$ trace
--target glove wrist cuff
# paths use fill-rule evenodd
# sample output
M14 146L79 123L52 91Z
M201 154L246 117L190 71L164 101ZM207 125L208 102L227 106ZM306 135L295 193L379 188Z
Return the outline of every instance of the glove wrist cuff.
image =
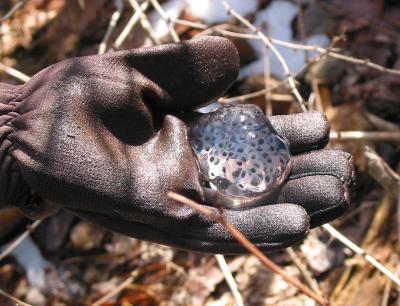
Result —
M14 111L19 102L18 98L20 95L18 90L16 86L5 84L0 83L0 145L8 133L9 127L8 123L14 118L19 114Z
M12 145L11 141L7 137L13 130L11 126L9 125L10 121L18 115L14 110L18 103L19 93L16 86L0 83L0 210L14 205L12 199L15 195L16 184L15 179L16 178L15 167L13 158L9 155Z

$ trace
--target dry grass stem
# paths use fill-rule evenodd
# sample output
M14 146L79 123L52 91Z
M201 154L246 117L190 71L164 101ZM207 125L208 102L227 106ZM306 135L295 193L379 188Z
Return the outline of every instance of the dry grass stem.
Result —
M129 35L137 23L140 19L141 14L147 10L149 6L149 1L145 1L140 5L141 10L135 12L130 19L125 27L115 41L114 45L116 49L119 49L120 47Z
M0 289L0 296L5 296L3 297L7 298L12 301L16 303L14 304L17 306L21 305L22 306L33 306L33 305L26 303L10 295L4 291Z
M105 34L99 46L98 54L103 54L106 52L107 48L107 44L110 37L112 33L115 28L117 23L120 18L124 6L122 0L118 0L115 5L117 6L117 8L114 12L111 17Z
M23 73L19 71L14 68L4 65L6 64L0 63L0 70L3 71L9 75L25 83L26 82L30 80L30 77Z
M298 51L302 50L305 51L314 51L320 53L320 55L327 56L340 60L354 64L366 66L372 69L385 73L397 75L400 75L400 70L388 68L382 66L372 62L368 59L360 59L350 56L345 55L338 53L339 49L337 48L324 48L317 45L310 45L298 44L277 39L273 38L268 38L271 43L280 46L284 47ZM210 27L204 24L196 22L192 22L180 19L171 18L171 21L174 23L188 26L196 29L200 29L205 31L197 35L207 35L211 34L216 33L230 37L245 39L263 40L258 34L240 33L222 29L219 29L220 25L217 25Z
M359 59L349 56L343 55L338 53L327 51L326 50L327 55L333 58L341 60L355 64L363 65L373 69L381 72L386 73L394 74L400 76L400 70L386 68L377 64L373 63L368 59ZM317 50L318 52L323 53L322 50Z
M400 194L400 176L392 170L388 164L369 146L365 146L365 155L367 159L368 163L368 171L371 176L384 188L386 192L390 194L393 198L397 198Z
M147 17L141 10L140 6L137 0L128 0L133 8L134 8L134 10L140 13L140 22L142 27L148 34L154 45L158 45L162 43L161 42L157 37L152 26Z
M306 265L302 263L301 259L300 258L292 247L287 247L286 251L291 259L295 265L299 270L305 281L307 282L308 286L314 290L314 292L321 296L322 296L322 293L319 287L318 283L312 275L310 271L308 270Z
M139 270L137 269L131 272L129 276L124 281L109 292L105 295L90 305L91 306L100 306L107 302L109 300L114 296L118 294L128 287L131 286L132 283L136 278L144 273L151 272L158 269L162 266L165 266L158 263L154 263L154 264L147 266L146 267ZM170 264L173 268L174 265L170 263Z
M26 1L27 0L20 0L22 1L18 1L5 15L0 18L0 23L1 23L8 19L12 17L16 11L17 11L23 6Z
M216 214L209 209L207 207L181 195L173 192L168 192L167 197L171 200L188 206L212 220L219 223L245 248L252 254L259 259L264 266L273 272L281 276L286 281L294 286L316 302L321 305L328 305L328 302L322 297L313 292L313 291L298 280L289 275L269 259L249 240L239 231L220 213Z
M372 132L360 131L331 131L330 136L330 140L337 140L350 141L357 140L378 141L382 141L398 143L400 142L400 132L390 132L376 131Z
M238 287L234 278L227 264L226 260L224 256L220 254L216 254L215 257L221 270L228 285L231 291L237 306L242 306L244 305L242 296L241 295L238 289Z
M376 115L365 110L364 110L363 114L368 121L378 130L396 132L400 132L400 125L386 120Z
M276 57L278 61L281 65L284 72L292 93L295 97L300 106L301 110L305 112L307 109L305 105L304 100L301 95L296 86L295 80L292 74L289 69L285 60L280 53L268 38L258 29L251 23L246 19L239 14L234 10L232 8L226 1L222 1L228 13L234 17L256 34L260 37L262 41L265 45Z
M272 96L270 87L271 87L270 63L269 51L266 47L265 49L264 62L264 73L265 97L265 112L267 116L272 116L273 112L272 105Z
M15 249L18 247L21 242L25 239L41 224L42 220L38 220L27 226L27 229L16 239L6 248L0 253L0 261L4 259L7 256Z
M389 220L392 213L392 208L395 203L394 199L389 193L385 193L382 198L376 206L374 214L369 224L367 232L364 237L361 246L364 249L368 249L374 245L374 241L379 238L379 234L385 229L388 224L388 218Z
M137 276L138 272L137 271L133 271L130 276L127 278L120 284L105 295L90 305L91 306L100 306L122 291L128 286L132 283Z
M233 97L227 98L222 97L218 99L218 102L222 104L227 104L237 102L244 102L249 99L263 95L265 95L267 91L271 91L277 87L272 87L274 88L265 89L265 88L258 91L247 94L242 95Z
M304 20L304 14L302 6L302 1L300 0L296 0L297 10L298 14L297 15L297 24L299 31L302 44L306 45L306 38L307 40L305 27ZM308 62L309 59L308 52L307 50L304 50L304 54L305 62Z
M383 290L382 298L381 302L381 306L385 306L389 305L390 295L392 285L392 281L390 280L388 280ZM396 275L399 276L400 272L400 265L398 265L399 259L399 258L398 254L394 253L396 254L392 254L390 258L390 262L395 266L397 266L396 269Z
M180 19L172 18L172 21L177 24L185 25L190 27L204 31L196 35L199 35L197 36L208 35L215 33L230 37L238 38L242 39L259 40L263 40L259 35L246 32L246 29L229 24L218 24L213 26L209 26L205 24ZM277 45L291 49L295 51L313 51L321 53L326 53L326 49L323 48L317 45L313 45L299 44L291 42L284 41L274 38L268 37L273 44ZM340 49L334 48L330 51L337 51ZM236 30L227 30L227 28Z
M163 20L164 20L168 28L169 33L174 42L179 42L180 40L174 28L174 24L172 20L165 12L157 0L150 0L150 1Z
M367 252L351 241L346 237L329 224L325 224L321 226L332 236L338 240L355 253L361 256L368 262L394 282L398 286L400 287L400 279L384 266L380 263L373 257L367 253Z
M264 95L266 115L272 115L272 101L295 102L294 97L303 112L314 108L323 112L317 80L313 79L311 83L313 92L310 96L307 103L300 94L296 78L321 59L329 57L352 64L364 66L380 72L400 76L400 70L387 68L371 62L367 59L361 59L339 53L341 49L333 47L337 40L333 39L329 47L323 48L317 45L305 45L306 37L303 12L300 0L296 0L298 11L297 21L302 43L285 42L268 36L237 12L225 1L223 2L228 13L239 21L245 27L228 24L220 24L211 26L198 22L194 22L168 16L157 0L146 0L141 4L136 0L127 0L135 11L115 41L113 47L119 49L139 22L154 44L161 44L145 12L151 4L167 25L169 34L175 43L181 40L173 27L177 24L203 31L195 36L215 34L233 38L261 41L265 45L264 66L264 89L234 97L218 99L221 104L245 102L249 99ZM384 187L386 193L377 208L372 222L361 246L355 244L329 224L322 225L324 229L333 237L371 264L388 278L382 297L382 306L388 304L392 282L400 288L399 268L397 273L393 273L365 251L368 245L374 241L385 222L396 197L400 206L400 176L388 166L386 162L368 145L365 149L369 174ZM178 194L170 192L167 198L191 207L200 213L221 224L240 244L261 261L263 265L284 279L321 305L329 304L322 296L318 283L293 249L288 247L287 252L310 288L288 274L270 260L225 218L222 211L215 213L206 207ZM342 141L363 141L400 143L400 126L386 121L375 115L366 113L366 117L375 127L376 131L331 131L331 140ZM307 63L294 75L276 46L287 48L304 53ZM107 29L99 46L98 53L103 55L107 50L110 38L122 14L124 0L116 0L116 9L111 16ZM243 305L243 300L223 255L215 255L237 305ZM135 269L119 285L90 306L100 306L130 286L143 271ZM353 268L345 270L332 295L338 295L347 289L347 281L353 276L352 282L357 284L373 267L369 268L354 276ZM285 79L271 85L269 59L271 52L276 56L285 74ZM14 241L0 253L0 261L10 254L26 237L40 225L41 221L35 221ZM31 78L16 69L0 63L0 70L23 82L27 82ZM20 0L4 15L0 19L0 23L13 17L16 11L24 5L27 0ZM0 296L4 296L19 305L32 306L12 296L0 289ZM272 94L273 90L284 84L292 94ZM371 207L372 203L359 207L350 214L347 219L363 210ZM312 53L316 54L313 58L309 57ZM369 267L365 262L362 267ZM394 263L390 260L391 268Z

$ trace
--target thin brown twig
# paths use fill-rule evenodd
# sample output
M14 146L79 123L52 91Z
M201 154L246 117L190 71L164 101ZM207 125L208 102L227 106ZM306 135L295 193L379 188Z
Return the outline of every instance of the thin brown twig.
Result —
M400 132L400 125L386 120L381 117L369 112L365 110L364 110L362 114L364 115L366 119L376 130L387 131L396 132Z
M224 256L220 254L216 254L215 257L227 283L231 291L236 304L236 306L242 306L244 305L242 296L239 291L238 288L237 284L231 272Z
M315 98L314 99L314 104L315 110L323 112L324 111L323 106L322 100L319 88L319 84L318 80L314 77L312 77L311 82L311 88ZM310 105L309 106L310 108Z
M8 66L0 62L0 70L3 71L9 75L25 83L26 82L30 80L30 77L27 75L14 68Z
M140 22L142 27L148 34L153 43L153 44L157 45L161 44L161 42L157 37L151 24L146 15L142 12L139 4L137 0L128 0L133 8L138 12L140 13Z
M269 49L265 48L264 61L264 73L265 99L265 112L267 116L272 116L273 112L272 106L271 89L270 90L271 84L270 63Z
M213 33L216 33L230 37L244 39L257 40L261 40L260 36L256 34L252 34L247 31L243 28L235 26L231 24L219 24L211 26L206 25L201 23L188 21L176 18L170 18L174 23L188 26L196 29L205 30L197 34L196 36L209 35ZM283 47L291 49L295 51L313 51L321 53L327 50L317 45L311 45L299 44L291 42L284 41L277 39L269 37L270 41L275 44ZM236 29L235 31L227 30L227 27ZM335 48L330 51L338 51L339 49Z
M158 2L157 0L150 0L153 6L164 21L166 24L168 28L169 33L174 42L179 42L180 40L174 28L174 24L171 18L167 15L162 7Z
M360 64L381 72L386 73L394 74L400 76L400 70L392 69L381 66L370 61L370 59L358 59L353 57L340 54L334 52L326 51L327 56L337 59L341 60L355 64ZM316 50L319 52L321 51Z
M272 91L280 86L285 84L287 82L283 81L279 81L273 86L271 86L267 89L263 89L250 93L238 96L227 98L222 97L218 99L218 103L225 104L237 102L244 102L247 100L258 96L265 95L267 91ZM295 75L296 77L300 75L312 65L316 60L313 58L300 69ZM275 95L272 95L271 99L273 99Z
M396 285L400 287L400 279L395 275L387 268L379 262L372 256L363 249L350 240L342 234L329 224L325 224L321 226L332 236L337 239L356 254L362 256L364 259L381 272L394 282Z
M107 46L108 41L112 33L115 28L117 23L120 18L123 8L123 2L124 1L120 0L116 3L117 8L112 15L109 22L108 26L101 43L100 43L99 47L98 54L103 54L106 52Z
M372 132L366 131L331 131L330 135L330 139L339 141L341 140L350 141L357 140L380 141L386 141L390 142L399 143L400 141L400 132L396 132L370 131Z
M167 198L174 201L188 206L210 219L221 224L238 242L252 254L258 258L264 266L271 270L273 272L279 275L286 281L294 286L308 296L321 305L328 305L328 302L322 297L318 295L298 280L289 275L269 259L249 240L226 219L223 215L223 213L216 214L204 206L182 195L172 192L168 192Z
M323 55L354 64L366 66L372 69L385 73L397 75L400 75L400 70L396 69L387 68L372 62L368 59L361 59L350 56L337 53L338 49L334 48L329 49L316 45L306 45L293 43L269 37L268 38L272 44L280 46L291 49L297 51L303 50L306 51L314 51L320 53L320 55ZM205 35L212 34L213 32L230 37L245 39L261 40L260 36L254 34L233 32L228 30L220 29L218 28L222 25L217 25L210 27L204 24L200 23L186 21L186 20L171 18L172 22L178 24L185 25L196 29L205 30L197 35Z
M11 295L0 289L0 296L3 296L11 300L16 303L16 306L22 305L23 306L33 306L33 305L26 303L16 298Z
M21 242L25 239L41 224L42 220L38 220L27 226L27 229L16 239L6 248L0 253L0 261L4 259L7 256L15 249L18 247Z
M388 280L383 290L381 302L381 306L385 306L389 305L390 295L392 285L392 281L390 280ZM389 260L395 268L396 270L395 274L399 276L400 272L400 265L398 265L399 259L399 257L397 253L393 253L390 258ZM397 267L396 265L397 263Z
M131 284L136 278L144 273L150 272L156 270L160 268L160 263L156 263L154 264L141 269L132 271L126 279L120 284L102 297L90 305L91 306L100 306L122 291L126 288L131 285ZM164 268L165 264L163 264Z
M259 96L263 95L268 91L265 88L254 92L238 96L227 98L222 97L218 99L218 102L222 104L227 104L235 102L243 102L249 99ZM274 88L271 88L268 90L272 90Z
M130 19L127 24L121 32L119 36L117 38L114 43L114 47L117 49L121 48L120 47L126 39L140 19L140 15L148 9L149 5L149 1L148 0L144 2L143 2L140 7L142 9L135 12Z
M297 25L299 30L301 41L304 44L306 44L306 33L304 21L304 14L301 0L296 0L297 10L298 11L297 18ZM307 50L304 50L304 54L305 62L308 62L309 59L308 52Z
M4 22L6 20L11 18L15 13L16 12L23 6L26 1L27 0L21 0L15 4L5 15L0 18L0 23Z
M260 37L262 41L269 50L275 55L283 70L288 83L292 93L295 97L302 111L306 112L307 110L305 105L304 100L301 95L296 86L295 80L285 60L281 54L268 37L263 34L262 32L246 19L239 14L225 1L223 1L225 8L229 14L238 20L247 27Z
M351 211L347 213L334 223L337 227L341 227L342 225L347 223L349 220L353 220L354 217L364 212L369 209L373 208L377 205L376 201L367 201L369 202L365 202L361 205Z
M291 247L287 247L286 251L293 262L300 272L306 282L307 282L308 286L314 290L314 292L321 296L322 296L322 293L318 285L318 283L313 277L311 273L307 268L306 265L304 265L294 249Z
M127 278L120 284L116 287L110 291L105 295L90 305L91 306L100 306L116 295L122 291L134 281L138 274L138 273L137 269L136 271L133 271L128 278Z
M393 170L390 167L371 147L365 145L365 155L367 159L368 165L368 171L371 176L384 188L386 192L392 196L393 198L397 198L400 194L400 176Z

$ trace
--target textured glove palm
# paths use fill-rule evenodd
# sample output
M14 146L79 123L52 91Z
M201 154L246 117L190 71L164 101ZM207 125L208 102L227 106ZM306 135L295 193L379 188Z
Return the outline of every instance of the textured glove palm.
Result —
M236 253L244 251L220 225L205 219L189 208L166 200L166 193L171 190L204 202L206 193L201 185L197 165L187 138L187 126L180 118L190 118L190 111L222 95L235 79L239 68L237 51L227 39L206 37L177 44L65 60L37 73L27 84L17 87L0 85L0 202L2 206L17 206L33 217L43 217L47 208L55 205L69 210L97 224L134 237L186 249L222 253ZM352 178L352 168L349 154L340 151L320 150L328 141L329 125L321 113L306 113L290 116L275 116L270 119L276 130L288 140L293 154L293 169L289 179L276 202L240 211L227 210L226 217L241 231L265 251L287 246L302 239L311 225L315 226L335 218L343 212L348 203L347 187Z

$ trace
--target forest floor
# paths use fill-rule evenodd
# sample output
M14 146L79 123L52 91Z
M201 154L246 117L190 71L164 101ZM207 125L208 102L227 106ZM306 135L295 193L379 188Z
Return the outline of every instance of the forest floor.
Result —
M229 1L234 9L271 38L296 80L295 87L306 102L307 109L325 112L332 126L330 147L347 151L354 155L357 181L351 192L351 206L344 216L330 224L400 278L398 234L399 230L400 112L400 3L387 0L365 0L295 1L277 0ZM175 21L173 28L181 41L200 35L218 35L230 38L238 48L242 66L239 79L218 103L255 103L269 114L286 114L300 112L299 104L288 85L282 65L253 32L227 13L220 1L196 0L171 0L160 2L171 20L164 20L151 4L131 29L128 24L135 12L131 4L136 1L84 0L1 0L0 5L0 55L0 81L20 85L39 70L66 58L171 42L172 38L165 21ZM91 305L203 305L212 306L235 305L234 299L214 256L179 250L126 237L92 225L65 211L60 211L55 215L41 222L11 253L0 260L0 289L14 297L34 306ZM298 278L328 299L332 306L399 305L400 299L397 287L389 278L322 228L313 229L303 242L288 249L267 254L269 258L291 275ZM225 256L245 305L305 306L316 305L314 301L267 269L253 255ZM16 210L0 211L0 253L32 224ZM0 294L0 306L16 305L11 299ZM110 20L116 21L115 27L109 27ZM292 43L288 49L281 41ZM95 302L107 295L103 302Z

